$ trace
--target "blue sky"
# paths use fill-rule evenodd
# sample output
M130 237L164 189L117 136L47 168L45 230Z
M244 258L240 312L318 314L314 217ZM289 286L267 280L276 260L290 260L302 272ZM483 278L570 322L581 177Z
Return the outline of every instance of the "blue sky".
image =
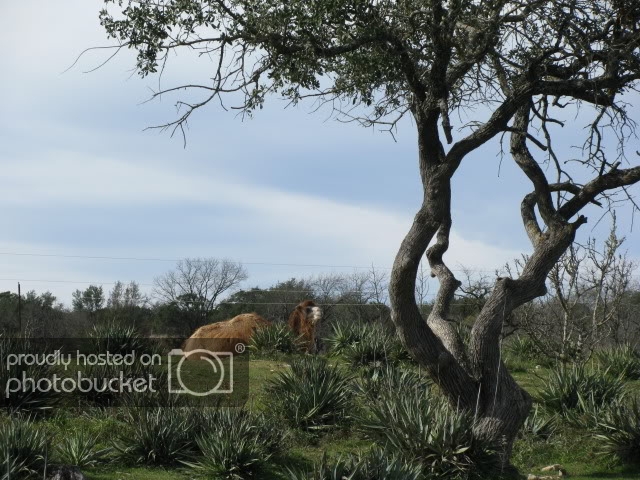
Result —
M94 0L67 0L63 2L23 1L0 3L0 51L4 72L1 80L2 108L0 115L0 213L3 225L0 241L0 291L15 290L18 278L24 290L51 291L68 305L72 291L94 282L109 288L111 282L137 280L146 290L155 277L173 267L172 258L213 256L246 262L250 277L244 286L266 286L283 279L337 271L351 272L352 268L260 265L256 263L389 267L421 199L414 128L408 120L401 125L395 143L389 134L327 119L330 112L311 113L311 105L285 108L286 102L273 97L253 119L243 121L233 113L212 107L197 113L190 125L186 150L181 139L143 128L175 119L174 99L142 104L158 79L132 76L133 58L127 51L93 73L82 73L102 63L105 52L90 52L72 69L62 74L84 48L109 44L96 18L102 2ZM507 155L500 164L495 141L466 159L454 181L454 230L451 249L445 258L451 266L491 271L530 249L519 218L519 201L531 187ZM207 75L210 65L185 56L176 58L164 79L165 87ZM627 237L627 248L633 257L640 260L640 232L632 228L629 208L620 212L621 233ZM5 253L153 258L166 261L101 260L97 259L12 255ZM562 138L566 152L586 120L581 115L564 127ZM608 221L592 229L600 214L595 208L587 213L593 221L582 229L581 236L604 234ZM640 150L637 140L632 141L628 150Z

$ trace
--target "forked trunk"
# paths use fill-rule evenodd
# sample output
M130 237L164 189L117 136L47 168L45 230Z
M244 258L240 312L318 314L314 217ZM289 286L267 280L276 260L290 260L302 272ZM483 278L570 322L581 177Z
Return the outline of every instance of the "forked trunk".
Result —
M448 317L450 304L460 283L445 264L442 257L448 248L451 223L451 178L454 172L448 163L441 161L441 150L429 151L428 131L419 129L420 165L424 191L423 203L397 254L390 280L390 298L392 309L392 318L402 341L414 358L423 365L453 405L473 412L476 420L475 433L478 437L491 441L500 451L503 469L506 473L511 470L509 462L514 441L530 410L532 403L529 394L520 387L506 369L501 357L500 342L504 321L515 308L545 293L545 281L550 270L574 238L576 225L558 223L543 234L526 221L534 203L527 197L523 203L523 217L528 233L534 239L535 251L526 264L519 279L498 278L492 292L472 328L470 344L465 346ZM422 317L415 298L415 283L420 262L425 252L433 275L441 284L431 312L426 320Z

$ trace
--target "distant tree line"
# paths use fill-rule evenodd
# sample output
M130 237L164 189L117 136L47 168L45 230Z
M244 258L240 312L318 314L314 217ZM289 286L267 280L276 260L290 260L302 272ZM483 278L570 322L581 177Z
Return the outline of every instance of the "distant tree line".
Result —
M96 284L72 293L71 308L67 308L49 292L39 294L30 290L19 300L17 294L9 292L0 293L0 328L7 335L66 337L83 336L96 325L111 322L119 322L134 326L146 335L187 336L200 326L230 318L241 313L256 312L272 322L286 321L292 308L304 299L311 299L323 306L324 316L320 337L338 322L378 323L392 328L388 303L388 271L374 268L348 273L330 273L281 281L270 287L239 288L248 278L247 270L240 263L212 258L193 258L179 261L174 269L156 278L151 297L143 292L134 280L126 284L118 280L108 292ZM588 355L598 346L630 342L640 343L640 284L634 275L637 265L622 251L624 240L616 234L615 218L610 234L601 248L591 239L584 245L571 247L549 275L547 295L514 311L503 325L503 339L515 334L526 334L549 356L561 360ZM492 276L463 269L464 280L452 305L450 319L462 333L466 333L490 294L495 275L512 276L521 266L524 259L517 259ZM429 271L421 266L416 283L416 300L426 318L432 307L432 299L429 293Z

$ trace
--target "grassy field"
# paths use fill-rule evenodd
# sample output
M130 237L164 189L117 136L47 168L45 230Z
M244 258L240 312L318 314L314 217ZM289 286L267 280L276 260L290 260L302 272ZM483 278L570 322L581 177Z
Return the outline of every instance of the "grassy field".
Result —
M517 441L513 456L514 463L522 474L540 474L540 468L552 464L561 464L573 479L619 479L623 480L640 479L640 466L634 468L613 464L598 455L598 442L586 431L573 428L563 424L549 439L534 439L524 438ZM285 447L281 453L271 459L269 468L258 477L266 480L285 479L287 467L309 468L321 460L323 456L336 457L362 451L371 446L371 442L360 436L348 427L335 428L317 436L293 431L284 441ZM115 438L126 433L126 425L108 408L98 414L82 415L76 410L62 410L52 417L42 420L54 438L64 438L67 433L76 430L85 430L97 434L104 445L109 445L108 439ZM159 468L123 467L116 461L104 465L82 469L90 480L160 480L196 478L191 470L184 468L163 469ZM282 355L275 359L254 359L250 361L249 378L249 397L248 406L255 411L265 411L266 387L270 379L288 368L293 356ZM517 381L537 399L543 386L543 381L549 370L531 365L529 369L519 369L514 374ZM640 393L640 380L627 383L627 391ZM330 362L348 368L345 362L332 358Z

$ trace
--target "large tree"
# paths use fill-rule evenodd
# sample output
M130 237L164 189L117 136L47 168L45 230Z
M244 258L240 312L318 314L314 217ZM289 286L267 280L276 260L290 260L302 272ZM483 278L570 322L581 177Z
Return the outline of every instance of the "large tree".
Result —
M242 264L228 260L222 260L214 258L186 258L177 262L176 268L154 279L153 293L161 300L174 306L186 314L181 319L187 323L187 327L191 332L196 328L206 323L208 316L214 311L221 296L239 286L248 276L246 271Z
M517 385L500 359L500 334L504 320L516 308L545 293L546 276L574 240L577 229L588 220L580 213L588 204L610 199L612 193L640 181L640 167L626 164L623 148L634 125L626 112L640 75L640 6L633 0L262 0L108 0L100 16L104 29L124 47L137 50L137 70L143 76L161 71L177 50L195 50L204 59L213 59L212 72L203 83L171 87L156 93L161 95L190 89L203 97L183 97L180 116L163 127L181 130L194 111L212 102L234 101L240 110L249 113L261 106L268 94L277 93L295 102L308 97L333 105L337 115L369 125L386 124L392 130L403 116L411 116L416 127L423 200L411 227L399 248L390 278L389 297L398 334L415 359L423 365L452 402L477 414L476 435L500 443L504 467L508 466L512 443L532 404L529 395ZM468 348L464 346L448 318L451 303L460 283L442 259L450 244L452 180L466 156L500 135L507 141L511 158L531 182L533 192L525 194L521 206L522 222L534 248L518 278L499 278L474 323ZM569 164L553 142L565 111L581 105L581 115L593 114L579 158ZM415 299L416 274L425 252L433 275L440 283L433 310L423 319ZM476 117L454 132L451 118L468 118L471 110ZM607 134L614 132L619 140L618 146L606 143Z

